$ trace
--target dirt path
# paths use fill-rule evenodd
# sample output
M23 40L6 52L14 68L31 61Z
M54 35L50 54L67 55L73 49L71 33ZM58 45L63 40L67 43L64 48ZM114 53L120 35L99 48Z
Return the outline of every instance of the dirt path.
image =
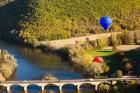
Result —
M125 51L135 50L136 51L140 51L140 45L123 45L116 47L120 50ZM106 47L102 49L112 50L112 47Z
M104 37L110 37L112 33L104 33L102 34L97 34L85 36L72 38L68 39L55 40L47 42L41 42L41 44L45 45L49 44L49 46L55 48L53 49L57 49L70 45L74 45L76 41L85 42L87 37L89 40L96 40L97 38ZM122 32L112 32L118 34Z

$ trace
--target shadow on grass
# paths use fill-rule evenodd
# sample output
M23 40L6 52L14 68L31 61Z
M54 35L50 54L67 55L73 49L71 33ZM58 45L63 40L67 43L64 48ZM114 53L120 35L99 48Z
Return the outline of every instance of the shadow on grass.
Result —
M110 52L110 53L114 51L110 50L98 50L95 52L106 52L104 53Z
M110 75L114 74L115 71L119 69L122 69L123 63L121 62L121 58L120 58L118 53L115 53L115 54L108 56L100 56L104 58L105 61L106 59L106 62L109 66L110 67L110 71L109 71L108 75Z
M140 69L140 51L135 51L138 49L132 49L134 50L127 51L123 51L124 55L123 56L119 54L121 53L119 52L112 55L104 56L100 56L103 57L105 59L110 68L110 70L109 75L114 74L115 71L120 69L121 70L124 72L123 70L125 69L123 68L125 63L122 62L123 58L127 58L130 60L128 62L132 64L133 64L133 71L132 69L133 73L131 74L138 75L139 71L140 73L139 67Z

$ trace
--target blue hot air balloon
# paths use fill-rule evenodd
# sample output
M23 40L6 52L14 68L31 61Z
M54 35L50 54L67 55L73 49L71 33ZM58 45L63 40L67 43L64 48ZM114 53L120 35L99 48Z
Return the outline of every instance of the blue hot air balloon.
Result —
M107 16L103 16L100 20L100 23L102 27L106 30L108 30L112 23L112 19L111 18Z

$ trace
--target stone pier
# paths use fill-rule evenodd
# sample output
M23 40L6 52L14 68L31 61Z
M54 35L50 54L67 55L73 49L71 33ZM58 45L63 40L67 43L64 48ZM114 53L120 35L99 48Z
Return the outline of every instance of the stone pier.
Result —
M11 91L10 86L8 86L6 87L7 93L11 93Z

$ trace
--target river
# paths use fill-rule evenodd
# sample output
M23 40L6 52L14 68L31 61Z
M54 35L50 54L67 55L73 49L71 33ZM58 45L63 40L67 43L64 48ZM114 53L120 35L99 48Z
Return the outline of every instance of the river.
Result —
M74 68L68 63L70 62L65 62L61 60L61 59L58 55L44 52L39 49L34 49L10 43L6 43L2 41L0 41L0 49L5 49L16 58L18 66L17 69L13 75L10 79L11 80L38 80L42 79L43 75L47 74L51 74L55 75L58 79L79 79L84 78L82 74L74 71ZM29 93L39 93L40 89L40 87L32 85L28 87ZM23 87L19 86L12 86L11 89L12 93L23 93ZM75 93L77 92L72 92L76 89L75 87L70 85L71 86L65 86L65 93ZM58 93L58 87L46 87L45 89L49 91L51 90L55 91L54 93ZM50 92L52 93L54 92Z
M16 58L18 66L16 71L14 75L13 76L13 80L40 80L44 74L51 74L55 75L58 79L79 79L84 77L79 73L77 72L74 72L74 68L67 62L62 61L60 57L55 54L48 53L44 52L39 49L34 49L17 45L15 44L7 43L0 41L0 49L5 49Z

